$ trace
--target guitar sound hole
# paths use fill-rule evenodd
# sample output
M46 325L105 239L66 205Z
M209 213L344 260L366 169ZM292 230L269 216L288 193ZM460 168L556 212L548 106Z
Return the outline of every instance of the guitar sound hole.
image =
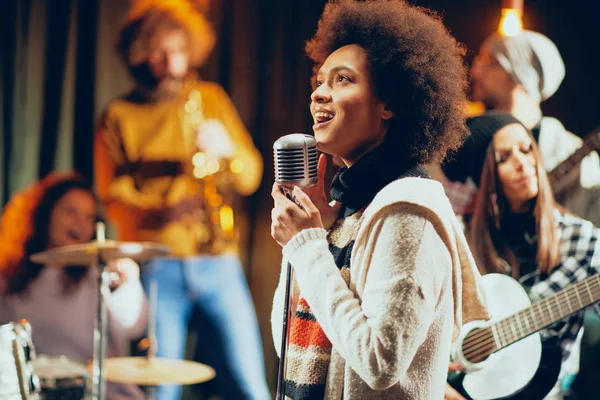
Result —
M472 363L478 363L487 359L496 349L494 338L490 328L477 328L467 333L463 341L463 354L468 361Z

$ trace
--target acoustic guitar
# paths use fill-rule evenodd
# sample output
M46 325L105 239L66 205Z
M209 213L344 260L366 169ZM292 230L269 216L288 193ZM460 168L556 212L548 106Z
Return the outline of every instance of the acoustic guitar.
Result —
M458 338L453 345L452 358L463 366L464 371L449 378L449 383L465 397L475 400L502 399L542 399L556 383L561 367L562 351L557 339L553 338L542 341L539 331L600 300L600 274L596 274L584 280L532 304L527 293L520 283L506 275L493 273L482 276L483 285L491 317L490 321L473 321L464 325Z

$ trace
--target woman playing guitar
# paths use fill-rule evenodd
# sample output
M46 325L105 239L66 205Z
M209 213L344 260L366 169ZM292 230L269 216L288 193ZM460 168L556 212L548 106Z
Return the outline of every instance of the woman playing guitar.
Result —
M537 146L531 134L516 118L504 113L487 113L469 120L468 124L472 134L460 152L464 156L467 152L470 158L458 157L453 161L455 167L468 164L479 189L473 217L465 223L470 246L482 274L496 273L508 275L519 281L532 301L543 299L586 279L600 271L600 231L588 221L573 216L556 203ZM512 394L509 398L562 398L561 378L578 370L580 332L583 325L583 309L541 331L542 349L540 368L527 386ZM458 399L462 398L448 386L445 399ZM468 395L461 386L453 384L464 397ZM558 311L568 306L557 302ZM600 307L595 303L594 310L600 314ZM514 330L529 327L526 323ZM499 300L509 302L509 297ZM518 368L513 373L519 374Z

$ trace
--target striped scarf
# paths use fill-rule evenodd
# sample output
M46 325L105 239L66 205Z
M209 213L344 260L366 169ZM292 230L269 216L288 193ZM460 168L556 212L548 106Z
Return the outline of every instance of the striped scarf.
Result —
M301 295L292 324L287 357L287 367L285 385L285 395L294 400L323 399L324 395L327 375L331 354L332 345L313 314L307 301ZM346 284L350 283L350 259L353 246L362 220L364 208L355 212L348 209L342 211L344 216L333 225L328 234L329 248L334 257L335 262Z

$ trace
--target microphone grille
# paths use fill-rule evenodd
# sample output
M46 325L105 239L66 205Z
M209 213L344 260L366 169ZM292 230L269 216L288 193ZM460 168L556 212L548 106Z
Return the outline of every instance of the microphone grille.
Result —
M318 154L316 146L316 140L310 135L296 133L287 135L280 138L273 144L274 158L275 179L278 184L282 185L306 187L313 185L317 182L317 176Z

